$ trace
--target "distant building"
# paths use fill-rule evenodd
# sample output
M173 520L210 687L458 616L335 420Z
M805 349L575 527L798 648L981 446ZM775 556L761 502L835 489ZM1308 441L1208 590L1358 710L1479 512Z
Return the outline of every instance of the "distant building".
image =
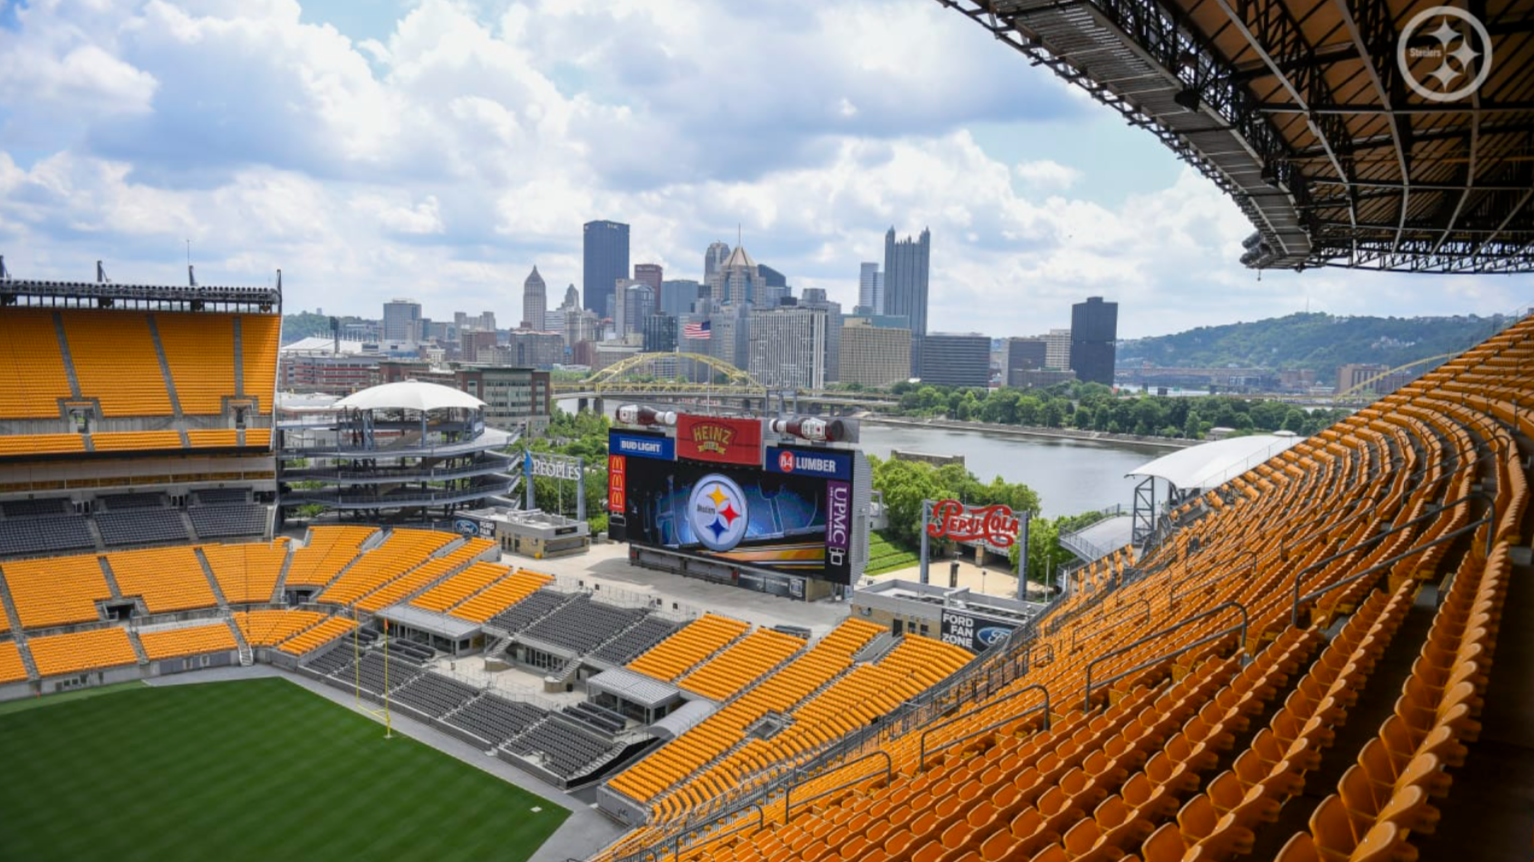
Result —
M1341 393L1359 386L1389 371L1388 366L1377 364L1359 364L1352 363L1339 366L1336 392ZM1378 391L1379 384L1387 381L1381 380L1367 388L1372 391Z
M1070 370L1071 331L1067 329L1051 329L1045 337L1046 345L1046 363L1045 367L1060 370Z
M1104 302L1103 297L1089 297L1086 301L1072 306L1070 367L1081 381L1112 385L1114 381L1117 314L1117 302Z
M1013 370L1043 369L1047 364L1047 339L1036 337L1029 338L1012 338L1008 340L1003 379L1009 386Z
M709 245L705 253L704 276L706 284L712 284L709 280L724 264L731 254L731 248L726 242L716 241Z
M892 226L886 234L884 270L884 296L879 308L885 314L906 316L910 321L910 329L913 334L913 372L922 367L923 338L927 331L928 296L930 259L930 231L924 228L917 240L909 238L897 241L895 232Z
M824 310L826 317L825 360L824 381L828 384L840 381L840 346L843 316L840 303L828 300L825 290L821 288L805 288L798 304L801 307Z
M530 433L540 433L547 428L552 405L552 389L549 372L523 367L498 366L458 363L443 367L423 362L386 361L379 364L379 383L388 383L414 379L454 387L486 402L485 423L492 427L506 429L526 426Z
M749 313L750 349L747 370L754 378L769 388L822 389L825 383L825 367L827 314L824 309L795 306L781 306L769 309L754 309Z
M494 330L486 331L474 329L466 329L460 333L460 341L459 356L462 361L469 362L480 362L489 363L493 361L492 352L498 343L498 335Z
M548 369L565 361L565 346L562 334L555 332L542 332L531 330L514 330L508 334L508 341L496 351L496 363L500 364ZM484 362L488 359L482 354L478 361Z
M592 221L583 226L583 300L587 309L597 312L599 316L606 316L609 302L613 297L617 280L629 278L629 245L630 228L627 224L609 221Z
M869 325L881 328L895 328L910 331L909 318L903 316L859 313L855 309L855 313L846 319L855 318L866 321Z
M641 333L645 318L655 312L656 306L654 289L646 282L635 280L627 280L622 290L621 318L615 319L618 335L622 336L634 333Z
M742 246L737 246L726 260L709 277L710 294L716 305L726 303L742 306L753 301L763 293L764 282L756 263Z
M1010 387L1022 389L1045 388L1063 382L1073 381L1077 379L1076 373L1068 370L1027 368L1010 369L1007 382Z
M642 345L632 345L619 342L603 342L593 345L593 358L590 364L593 372L599 371L642 352Z
M678 317L692 313L694 304L699 297L702 286L698 281L687 279L675 279L662 282L657 308L667 314Z
M677 318L662 312L645 316L642 328L643 336L643 348L645 352L672 352L677 349L678 327Z
M924 384L958 387L989 387L990 338L981 334L933 333L926 336L922 349L922 372L920 376Z
M562 333L564 329L565 309L553 309L545 312L544 318L542 326L536 328L546 332L551 332Z
M419 341L421 336L420 326L421 316L421 303L408 299L395 299L383 305L383 339L390 341Z
M711 336L708 342L708 354L743 370L748 366L751 322L748 312L750 306L733 304L715 308L710 316Z
M573 349L577 343L596 341L599 335L600 321L596 314L583 308L569 308L564 311L563 325L560 330L566 347Z
M634 265L633 276L634 280L644 282L652 287L657 297L661 295L663 280L663 268L660 264L645 263Z
M378 365L382 358L378 355L352 354L337 355L292 353L283 352L280 357L279 370L279 388L284 391L304 393L323 393L343 396L378 384Z
M858 384L865 387L884 387L910 378L911 333L905 327L889 328L876 326L866 318L848 317L839 334L839 382L843 384Z
M524 283L522 324L524 328L541 329L545 326L545 313L547 309L547 298L546 285L535 265Z
M875 262L863 262L860 266L859 291L858 307L866 310L866 314L882 314L883 308L883 275L879 270L879 264Z

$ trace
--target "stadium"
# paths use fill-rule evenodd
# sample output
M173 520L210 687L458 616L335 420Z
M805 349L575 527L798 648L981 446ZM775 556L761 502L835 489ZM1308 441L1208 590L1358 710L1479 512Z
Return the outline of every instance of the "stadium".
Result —
M1534 449L1534 316L1527 316L1393 393L1170 511L1146 546L1126 546L1073 573L1063 594L978 652L848 615L816 631L672 603L506 562L492 539L430 528L428 514L513 499L516 483L503 452L516 436L483 428L478 403L410 383L360 393L321 415L285 422L275 404L282 290L64 283L0 280L0 765L0 859L435 857L439 858L979 862L1010 860L1508 860L1534 853L1534 635L1529 488ZM1238 200L1258 231L1248 250L1252 266L1527 270L1529 161L1487 141L1521 133L1515 76L1494 77L1484 97L1508 122L1462 131L1470 112L1390 105L1398 91L1359 83L1346 105L1361 117L1444 115L1413 139L1409 121L1276 123L1263 116L1340 116L1308 92L1379 53L1366 26L1346 57L1274 58L1273 33L1309 38L1267 4L1203 6L945 2L1159 135ZM1335 153L1357 152L1366 138L1393 155L1362 178ZM1507 69L1528 53L1526 28L1493 26ZM491 681L501 667L540 680L541 692L512 695ZM331 518L289 526L286 505L328 504ZM1318 6L1312 31L1353 15ZM1263 7L1271 29L1227 21ZM637 475L610 459L613 478Z

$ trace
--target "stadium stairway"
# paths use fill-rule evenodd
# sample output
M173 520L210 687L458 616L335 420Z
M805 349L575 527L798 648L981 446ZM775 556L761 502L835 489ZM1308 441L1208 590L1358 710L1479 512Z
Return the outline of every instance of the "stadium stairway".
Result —
M287 576L294 557L294 543L286 542L287 553L280 568L271 599L272 603L280 603L284 593Z
M184 418L181 402L176 389L173 377L154 314L147 314L146 318L148 330L159 365L172 410L172 414L179 425L183 422ZM187 445L185 430L181 430L182 446Z
M194 549L196 558L205 578L208 582L215 599L218 608L229 608L229 602L212 570L202 549L199 547Z
M110 561L104 552L97 558L113 602L119 602L124 600L124 596L118 583ZM144 612L142 608L138 612Z

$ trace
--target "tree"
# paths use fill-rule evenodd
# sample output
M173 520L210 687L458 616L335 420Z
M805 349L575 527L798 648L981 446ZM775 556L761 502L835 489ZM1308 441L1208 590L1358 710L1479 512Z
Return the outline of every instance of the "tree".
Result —
M1052 428L1057 428L1061 426L1063 418L1063 412L1058 400L1052 399L1045 403L1040 416L1040 421L1044 426Z
M1187 414L1186 419L1183 425L1182 436L1189 439L1199 439L1202 434L1201 426L1198 414L1190 410Z

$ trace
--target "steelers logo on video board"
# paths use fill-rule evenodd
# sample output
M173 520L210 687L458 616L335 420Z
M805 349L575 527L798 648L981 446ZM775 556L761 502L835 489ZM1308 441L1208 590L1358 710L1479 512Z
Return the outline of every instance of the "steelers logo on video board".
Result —
M736 546L745 536L748 524L746 495L735 481L721 474L708 474L698 481L691 492L688 504L688 519L694 533L705 547L716 552L728 551Z

